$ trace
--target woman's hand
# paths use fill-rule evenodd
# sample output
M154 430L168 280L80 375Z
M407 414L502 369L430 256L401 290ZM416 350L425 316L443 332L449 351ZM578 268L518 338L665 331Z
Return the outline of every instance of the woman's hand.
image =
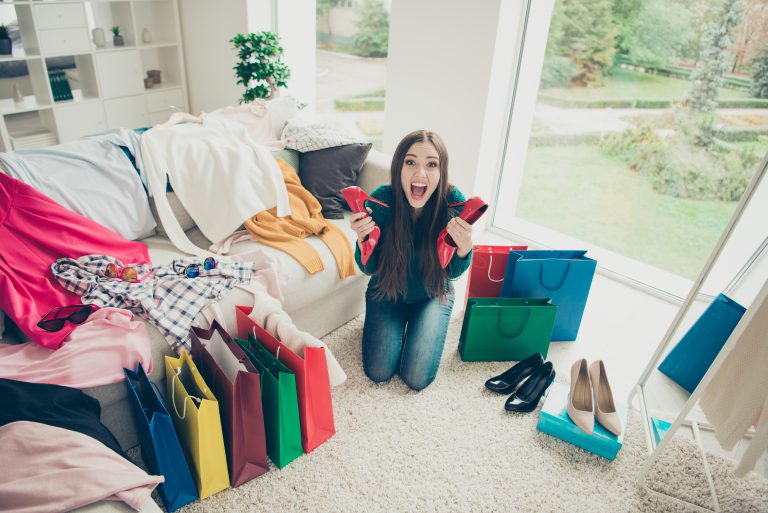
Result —
M471 250L473 246L472 233L472 225L458 217L453 217L448 223L446 228L448 233L454 241L457 247L457 253L460 258L465 258Z
M362 244L366 237L374 229L375 223L370 215L372 211L370 208L366 208L367 212L353 213L350 219L351 228L355 231L358 237L358 245Z

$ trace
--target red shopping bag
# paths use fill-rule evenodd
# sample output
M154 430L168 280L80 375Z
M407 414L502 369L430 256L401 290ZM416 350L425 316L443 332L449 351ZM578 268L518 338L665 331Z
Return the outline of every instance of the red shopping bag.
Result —
M309 453L335 434L335 427L325 349L317 347L305 347L303 359L247 316L252 312L252 307L244 306L236 306L237 338L247 338L248 333L252 334L273 354L295 374L302 436L302 445L305 453Z
M260 375L248 358L243 350L219 324L215 319L208 330L197 327L191 328L191 355L193 360L219 402L227 458L232 487L236 487L267 472L269 468L267 457L265 430L261 396Z
M472 259L467 285L467 293L465 297L465 306L469 297L485 298L492 297L500 297L510 251L517 250L526 250L528 246L508 246L474 245Z

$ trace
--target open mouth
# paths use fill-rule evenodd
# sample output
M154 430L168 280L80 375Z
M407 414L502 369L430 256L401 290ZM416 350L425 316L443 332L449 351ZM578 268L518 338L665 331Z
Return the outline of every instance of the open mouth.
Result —
M412 183L410 189L412 198L417 201L421 200L425 197L426 193L428 187L427 184L417 183Z

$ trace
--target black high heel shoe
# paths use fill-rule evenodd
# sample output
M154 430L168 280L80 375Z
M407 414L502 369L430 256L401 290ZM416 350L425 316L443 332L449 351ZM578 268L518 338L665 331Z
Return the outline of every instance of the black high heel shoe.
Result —
M551 362L546 362L535 370L533 374L505 401L505 409L508 411L524 413L533 411L538 405L541 398L544 393L554 380L555 376L555 372Z
M529 376L544 363L543 356L539 353L535 353L520 361L502 374L492 377L485 382L485 387L494 392L501 394L511 394L520 384L525 378Z

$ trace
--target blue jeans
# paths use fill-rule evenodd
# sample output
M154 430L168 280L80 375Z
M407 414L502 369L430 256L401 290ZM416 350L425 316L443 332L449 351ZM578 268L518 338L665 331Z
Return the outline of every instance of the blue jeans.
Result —
M453 294L448 295L444 304L435 298L413 303L401 301L375 300L370 289L366 292L366 313L362 341L362 351L363 367L367 376L374 382L385 382L398 373L403 381L412 389L418 391L424 389L435 379L443 350L454 299Z

